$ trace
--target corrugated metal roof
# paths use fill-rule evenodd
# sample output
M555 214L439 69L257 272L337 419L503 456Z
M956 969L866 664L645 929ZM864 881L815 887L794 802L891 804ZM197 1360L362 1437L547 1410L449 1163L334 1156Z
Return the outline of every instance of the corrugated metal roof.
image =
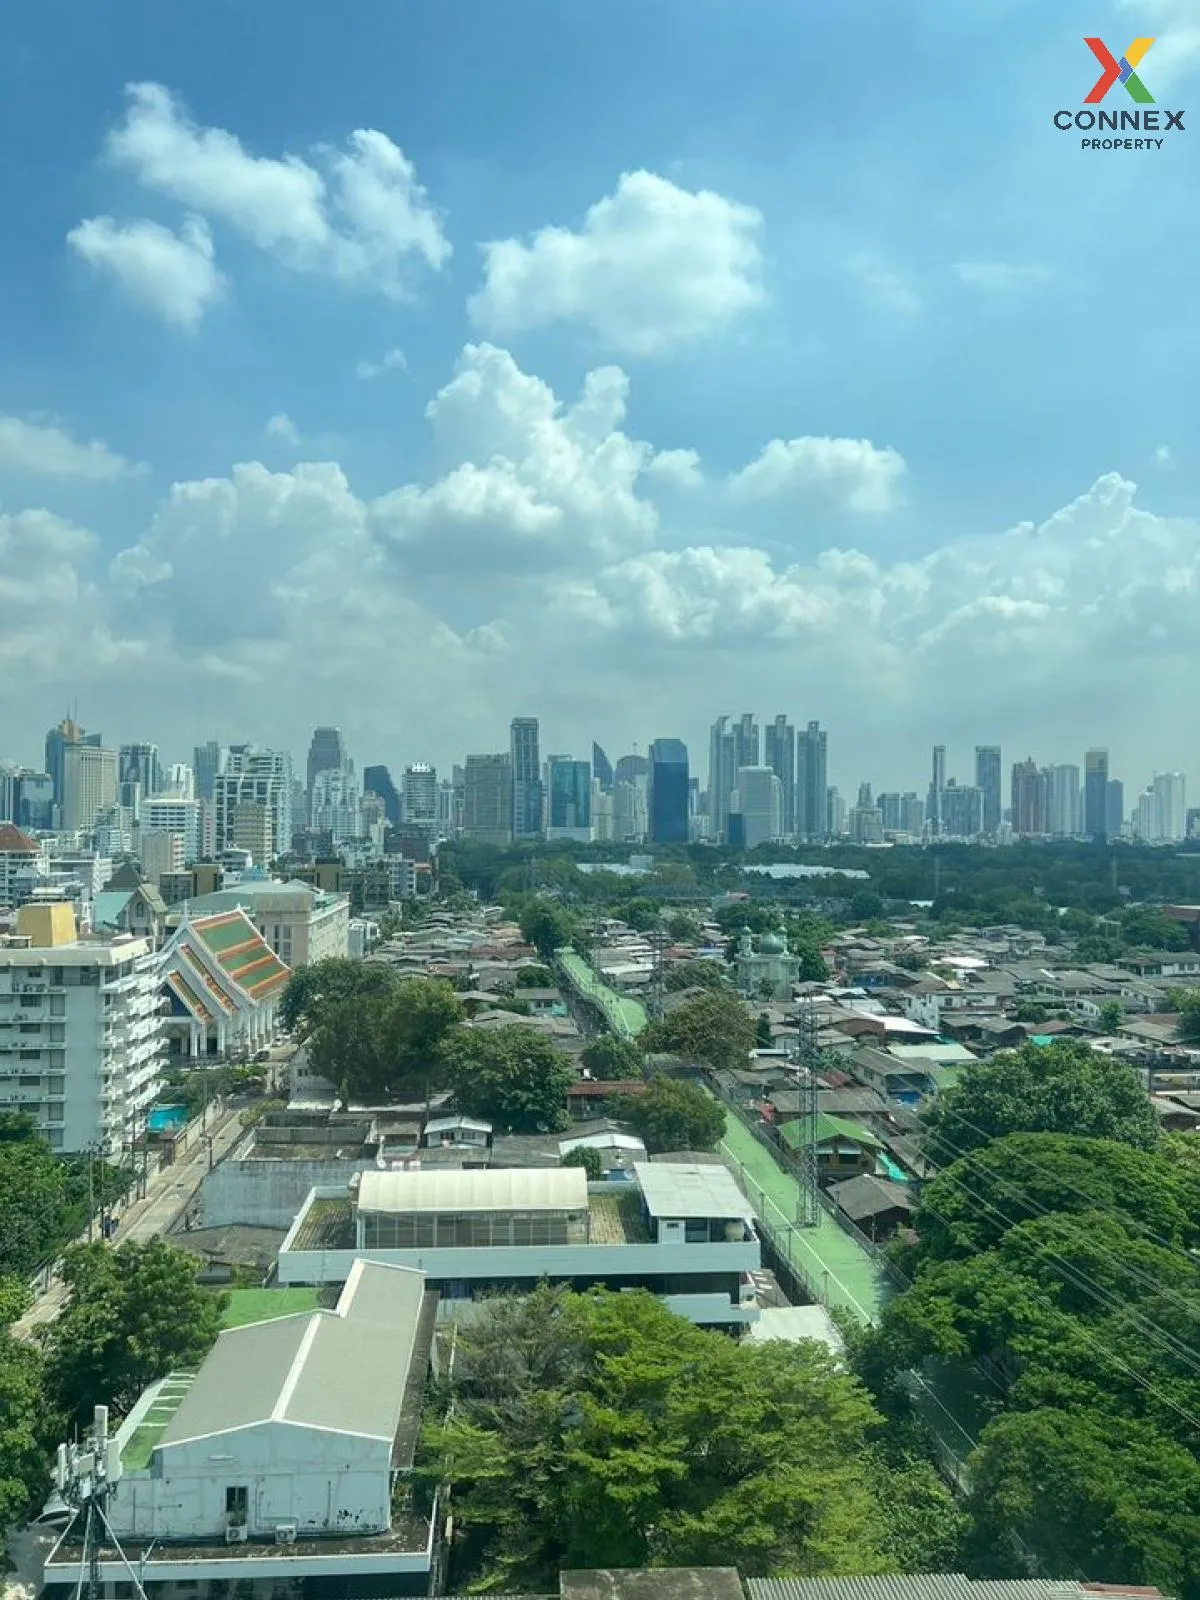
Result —
M1076 1600L1090 1591L1072 1580L1059 1579L972 1580L961 1574L897 1574L884 1576L765 1579L746 1578L745 1587L750 1600Z
M357 1208L362 1212L391 1213L446 1213L518 1211L585 1211L587 1207L587 1178L583 1168L389 1172L367 1171L361 1175Z
M751 1219L754 1211L727 1167L694 1163L661 1163L637 1162L633 1170L652 1217L671 1219Z
M355 1262L335 1311L317 1311L224 1331L204 1362L160 1441L165 1447L273 1420L392 1441L398 1426L424 1301L424 1273L360 1259Z

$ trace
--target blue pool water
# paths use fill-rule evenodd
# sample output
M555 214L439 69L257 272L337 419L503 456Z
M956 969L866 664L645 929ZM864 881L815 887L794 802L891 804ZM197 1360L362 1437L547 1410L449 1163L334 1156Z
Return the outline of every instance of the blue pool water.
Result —
M168 1133L176 1131L187 1121L187 1109L182 1106L163 1106L152 1109L147 1118L147 1130L152 1133Z

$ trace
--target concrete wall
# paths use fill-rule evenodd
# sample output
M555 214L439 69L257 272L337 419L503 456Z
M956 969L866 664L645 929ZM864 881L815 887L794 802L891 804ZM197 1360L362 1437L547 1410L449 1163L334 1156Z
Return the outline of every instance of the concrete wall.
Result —
M119 1536L182 1540L224 1538L226 1486L247 1487L249 1536L272 1537L277 1524L295 1522L299 1536L316 1534L352 1537L386 1529L390 1518L389 1442L285 1423L270 1422L160 1448L161 1473L139 1472L124 1476L107 1514Z
M202 1225L210 1228L240 1224L289 1230L314 1186L346 1185L355 1174L374 1166L371 1158L320 1161L316 1160L228 1159L204 1178L201 1190Z

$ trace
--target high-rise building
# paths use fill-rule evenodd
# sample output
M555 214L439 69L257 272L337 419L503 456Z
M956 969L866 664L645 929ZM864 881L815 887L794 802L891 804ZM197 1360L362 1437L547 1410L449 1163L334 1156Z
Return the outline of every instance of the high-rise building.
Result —
M101 813L117 803L117 752L83 742L64 743L62 751L61 825L66 832L91 829Z
M54 804L61 808L63 798L64 758L65 749L70 745L82 742L84 735L82 728L68 715L54 728L49 731L45 738L45 769L53 782Z
M211 740L202 745L195 745L193 755L193 766L195 777L195 791L198 798L207 801L213 801L215 794L216 779L224 770L226 753L217 741Z
M1002 819L1002 774L1001 747L992 745L980 745L975 747L975 785L982 793L982 832L990 836L996 835L999 831Z
M636 753L631 753L618 759L614 769L614 783L631 783L638 779L649 779L649 758Z
M203 837L202 801L164 796L156 796L144 802L139 821L140 834L155 832L179 836L182 841L183 859L181 865L189 866L201 858Z
M574 839L587 842L592 836L591 817L592 775L589 763L565 756L553 756L548 759L548 795L547 838Z
M907 791L901 797L902 831L916 838L920 837L923 831L925 816L925 801L914 791Z
M19 827L39 831L50 831L55 825L56 808L53 779L48 773L36 773L23 771L16 777L14 787L15 821Z
M798 835L813 840L823 839L829 830L830 819L827 794L827 734L816 721L810 721L803 732L798 732L796 739L796 830Z
M171 798L194 799L198 798L193 767L185 763L174 763L166 765L163 775L162 794Z
M243 801L234 805L229 816L227 850L246 851L254 867L266 867L276 852L271 809L267 805L256 801Z
M401 798L391 777L388 767L383 765L373 765L363 768L363 792L378 796L383 803L387 823L394 827L399 825L402 819L402 809Z
M120 745L118 752L118 781L120 785L137 785L140 796L143 800L159 793L163 786L162 773L157 745L150 743Z
M943 836L958 839L973 839L983 833L984 793L979 785L960 785L950 778L942 790L941 813L941 830Z
M932 753L931 782L929 787L926 814L933 835L938 837L943 831L942 820L942 795L946 785L946 749L944 745L934 745Z
M340 771L347 767L347 754L341 730L335 727L325 726L314 729L307 756L306 787L307 803L310 823L313 799L314 783L318 773L328 771Z
M849 809L847 824L850 838L853 843L867 845L882 843L884 834L883 815L881 808L870 803L857 805Z
M159 962L150 938L79 939L70 904L24 905L18 913L19 944L0 946L0 996L15 1030L20 1018L20 1050L0 1055L0 1093L10 1109L27 1113L54 1151L65 1153L95 1149L114 1162L132 1157L135 1143L143 1134L145 1114L158 1096L166 1043Z
M234 846L233 829L233 810L238 805L260 805L269 813L271 821L271 846L276 853L282 854L290 849L293 825L291 757L288 753L263 749L247 743L229 747L222 772L215 778L213 808L214 817L213 846L218 854Z
M727 832L730 801L735 781L735 738L729 727L729 716L721 715L713 724L710 730L708 781L708 805L711 837L716 841L723 839Z
M1056 837L1075 837L1083 832L1080 774L1078 766L1070 764L1057 764L1047 769L1048 799L1047 832Z
M1109 837L1120 837L1124 830L1125 814L1123 781L1111 777L1106 784L1106 824Z
M468 755L465 766L463 800L463 831L467 836L480 842L501 846L511 844L513 837L513 807L514 791L511 754L506 753Z
M847 804L836 786L831 786L826 789L825 833L830 837L840 837L846 833L848 822Z
M1015 835L1037 837L1048 833L1048 776L1030 756L1025 761L1013 764L1011 779L1012 828Z
M783 794L781 780L771 766L745 766L738 769L735 791L731 803L731 813L741 817L743 847L748 850L781 837Z
M1085 752L1084 777L1084 833L1092 838L1105 837L1109 834L1108 817L1108 805L1109 755L1107 749L1092 749Z
M796 831L796 729L785 715L777 715L765 729L765 765L771 768L780 781L782 796L782 834L790 838Z
M592 775L600 785L602 792L611 794L614 781L614 774L613 767L605 751L597 742L593 741L592 750Z
M311 797L311 827L318 832L328 832L335 847L363 837L360 790L352 766L324 769L315 773Z
M1187 837L1186 779L1182 772L1173 771L1154 775L1152 786L1156 802L1158 824L1161 830L1160 838L1174 843Z
M650 769L647 804L649 839L655 843L686 843L688 839L688 802L689 780L687 747L679 739L667 738L654 740L650 748Z
M438 780L436 768L432 764L419 762L407 766L402 779L403 791L403 816L405 822L430 826L436 825L438 818Z
M510 731L510 753L513 791L512 804L512 831L515 838L535 837L542 832L543 797L539 748L539 725L537 717L517 717L512 720Z
M904 825L901 793L888 791L880 793L876 798L876 804L880 812L881 824L884 830L891 832L902 832Z

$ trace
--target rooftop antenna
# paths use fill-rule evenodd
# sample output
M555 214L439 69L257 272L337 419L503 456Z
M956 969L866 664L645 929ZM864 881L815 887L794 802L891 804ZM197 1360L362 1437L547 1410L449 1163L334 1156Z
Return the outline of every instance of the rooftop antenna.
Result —
M107 1502L116 1492L122 1474L120 1445L110 1434L108 1408L100 1404L94 1408L93 1423L82 1443L59 1444L54 1475L56 1495L51 1503L56 1510L64 1506L74 1514L71 1525L82 1520L82 1541L79 1576L75 1594L78 1600L103 1600L105 1585L102 1575L102 1555L106 1544L115 1550L126 1569L138 1600L147 1600L144 1588L113 1531L106 1513Z

